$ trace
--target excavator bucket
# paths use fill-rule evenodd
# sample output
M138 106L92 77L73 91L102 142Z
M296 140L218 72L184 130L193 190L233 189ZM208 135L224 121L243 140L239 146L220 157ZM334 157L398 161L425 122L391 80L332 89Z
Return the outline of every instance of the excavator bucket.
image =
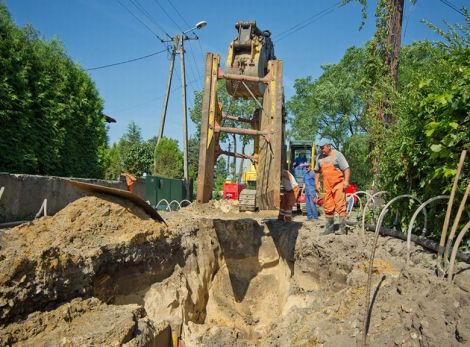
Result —
M240 21L235 24L235 27L238 31L238 35L231 43L229 47L225 67L225 73L239 75L263 78L268 72L267 64L269 60L275 60L273 43L270 38L271 33L268 30L262 31L257 27L255 21ZM239 80L226 80L226 86L227 92L231 95L236 98L263 97L266 86L263 82L247 82L243 83Z

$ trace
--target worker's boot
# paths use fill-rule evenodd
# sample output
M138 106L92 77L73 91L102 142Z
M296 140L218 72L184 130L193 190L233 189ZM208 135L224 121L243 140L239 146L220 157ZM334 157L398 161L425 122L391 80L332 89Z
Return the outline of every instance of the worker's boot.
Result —
M320 234L322 235L326 235L334 233L334 217L327 217L326 220L326 224L325 231Z
M346 220L344 216L340 216L339 219L339 230L335 231L335 235L343 235L347 234L346 227Z

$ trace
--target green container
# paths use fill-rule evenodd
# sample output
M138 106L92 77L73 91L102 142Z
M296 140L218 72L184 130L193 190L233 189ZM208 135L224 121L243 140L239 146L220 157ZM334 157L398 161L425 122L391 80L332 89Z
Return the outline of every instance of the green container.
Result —
M160 209L165 210L170 203L172 210L178 205L175 203L171 204L175 199L179 203L186 198L186 192L184 180L180 179L173 179L157 176L146 176L146 189L145 200L155 209Z

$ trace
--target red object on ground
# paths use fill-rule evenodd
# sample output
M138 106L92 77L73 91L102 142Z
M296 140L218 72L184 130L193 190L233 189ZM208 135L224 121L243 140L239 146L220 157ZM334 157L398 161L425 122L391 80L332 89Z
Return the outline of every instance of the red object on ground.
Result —
M348 188L346 188L345 193L348 194L352 194L357 192L357 184L350 184ZM354 196L354 204L358 203L357 202L357 198L358 197Z
M223 191L223 195L222 198L228 200L238 200L240 192L247 187L245 186L247 185L236 183L224 183Z
M297 200L298 203L305 203L306 201L306 196L302 195L304 196L300 196Z

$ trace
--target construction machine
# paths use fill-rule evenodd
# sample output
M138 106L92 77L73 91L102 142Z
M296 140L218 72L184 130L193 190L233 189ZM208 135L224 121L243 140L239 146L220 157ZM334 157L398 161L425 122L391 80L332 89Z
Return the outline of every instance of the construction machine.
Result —
M258 28L255 21L241 21L234 24L238 34L230 44L225 65L225 73L220 67L220 54L206 53L204 85L201 118L201 131L198 173L197 202L206 203L212 198L214 165L219 155L226 155L251 160L256 170L256 189L251 192L248 209L253 210L257 208L263 210L278 209L280 202L279 172L285 159L285 131L286 117L284 109L283 78L283 66L281 60L276 60L269 30L262 31ZM259 105L250 119L226 114L217 96L218 80L224 79L227 91L233 98L253 98ZM222 132L233 134L250 135L254 138L253 153L248 155L226 151L220 147L219 139ZM222 126L224 119L251 124L251 129Z

